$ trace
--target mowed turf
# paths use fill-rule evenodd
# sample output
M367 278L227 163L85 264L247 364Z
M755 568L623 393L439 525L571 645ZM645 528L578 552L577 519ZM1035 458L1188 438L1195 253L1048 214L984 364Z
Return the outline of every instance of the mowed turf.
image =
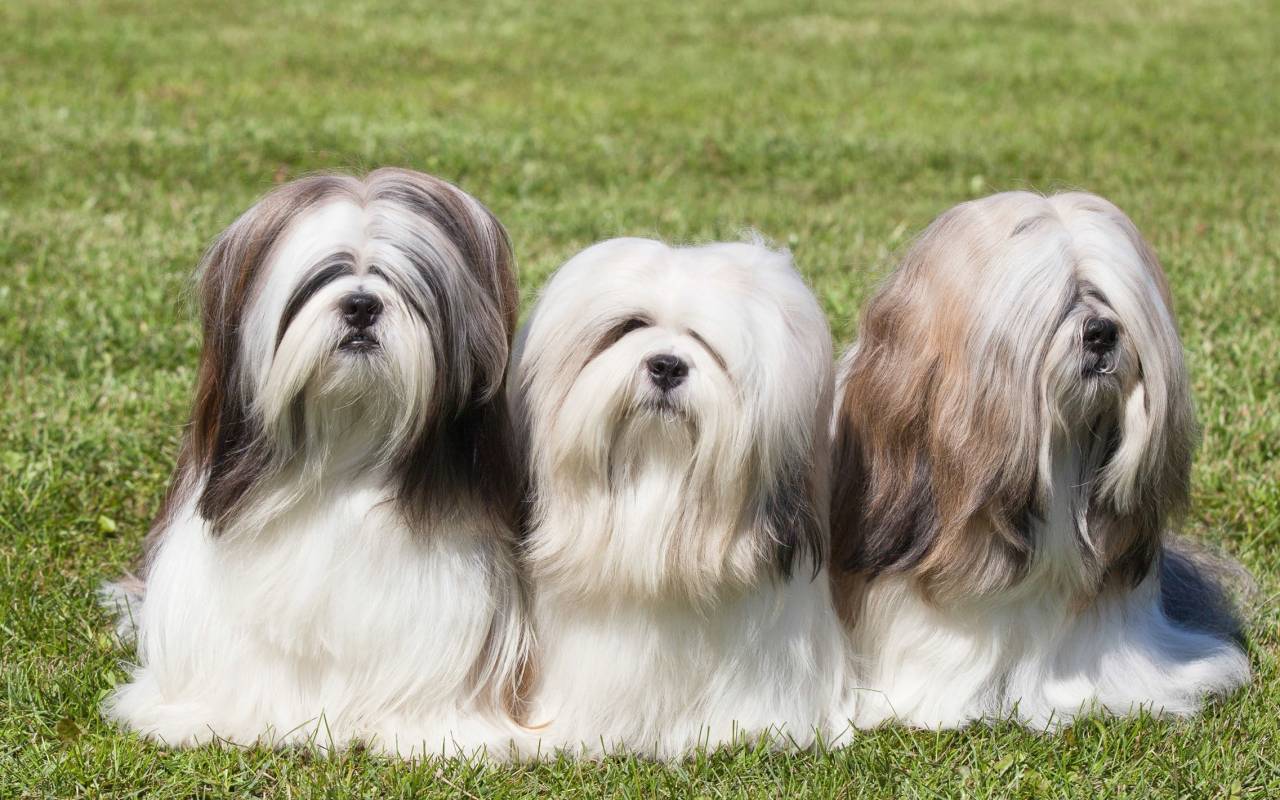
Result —
M697 3L690 0L577 4L317 2L6 2L0 5L0 623L0 796L659 796L1280 797L1277 591L1280 587L1280 103L1280 10L1275 3L1080 2L1049 9L1005 3ZM636 759L505 767L450 762L405 764L356 753L324 759L311 752L227 749L169 753L104 724L97 708L127 658L93 592L133 560L172 467L199 351L187 277L208 241L272 184L319 169L363 170L386 164L419 168L455 181L487 203L508 226L518 255L525 309L556 265L593 240L623 234L692 241L737 237L751 227L789 248L826 309L840 346L856 335L858 308L913 235L950 204L1005 188L1088 188L1119 203L1155 245L1171 278L1203 432L1186 532L1238 557L1258 580L1248 613L1255 684L1190 722L1086 720L1057 735L1029 734L1009 724L936 734L892 728L862 733L839 752L778 755L743 749L667 766Z

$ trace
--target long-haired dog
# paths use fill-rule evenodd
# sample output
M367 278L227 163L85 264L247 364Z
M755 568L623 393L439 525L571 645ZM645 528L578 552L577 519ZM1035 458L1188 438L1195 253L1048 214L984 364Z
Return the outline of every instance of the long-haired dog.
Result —
M531 478L526 550L540 663L531 697L529 723L544 725L541 747L597 754L624 750L664 759L770 733L774 744L809 745L817 735L843 731L843 636L826 577L829 447L826 429L832 394L831 346L824 315L785 254L746 242L677 249L653 240L617 239L594 245L567 262L552 278L522 333L509 382Z
M326 749L361 742L383 751L420 755L507 746L526 645L521 593L515 569L513 526L518 503L509 416L503 389L518 301L506 231L478 201L444 181L408 170L381 169L364 178L319 175L288 184L267 195L217 238L198 271L204 338L192 416L167 498L146 541L141 583L124 587L137 636L137 666L106 702L107 715L148 737L178 747L219 739L242 744L311 741Z
M1165 535L1171 517L1186 505L1195 433L1187 376L1165 277L1155 255L1123 212L1101 197L1076 192L1048 197L1017 191L963 204L942 215L925 231L865 311L858 343L845 359L839 376L832 516L838 599L864 662L859 722L867 725L891 716L912 724L938 728L990 717L1011 717L1044 728L1088 712L1190 714L1207 694L1227 691L1249 680L1248 661L1233 637L1230 607L1211 573Z

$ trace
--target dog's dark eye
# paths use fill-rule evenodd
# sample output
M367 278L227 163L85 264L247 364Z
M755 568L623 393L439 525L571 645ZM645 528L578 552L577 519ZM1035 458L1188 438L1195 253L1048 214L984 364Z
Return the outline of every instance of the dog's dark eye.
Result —
M590 355L589 361L616 344L628 334L636 330L650 326L651 322L643 318L633 317L625 320L611 328L597 341Z
M617 336L620 338L636 330L647 327L651 324L648 321L640 318L630 318L617 327Z

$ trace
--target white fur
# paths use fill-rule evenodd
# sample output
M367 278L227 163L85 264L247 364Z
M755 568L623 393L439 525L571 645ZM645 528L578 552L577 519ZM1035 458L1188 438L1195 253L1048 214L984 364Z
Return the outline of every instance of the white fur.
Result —
M749 243L675 249L649 240L621 239L598 244L575 257L554 275L523 333L509 380L532 470L534 521L526 542L540 659L529 722L542 727L541 753L560 748L595 755L623 750L666 759L771 733L776 747L833 740L846 729L844 639L833 609L825 571L799 557L790 579L771 574L772 541L759 529L758 514L766 488L786 468L813 479L823 539L826 535L826 419L831 401L830 341L821 311L783 254ZM673 393L675 409L645 407L656 396L642 365L655 354L675 354L690 363L689 379ZM615 340L609 330L630 317L649 323Z
M1070 594L1038 574L1029 577L1019 591L960 604L940 606L926 602L903 575L878 578L869 592L853 638L856 651L866 656L866 667L859 680L857 725L867 727L890 720L927 728L952 728L976 721L1012 718L1037 729L1069 724L1077 715L1092 713L1127 715L1144 710L1155 715L1186 716L1198 711L1205 695L1225 693L1249 681L1248 658L1230 641L1179 626L1167 618L1160 604L1158 578L1153 574L1134 590L1107 592L1081 611L1073 607Z
M471 355L448 376L432 354L434 330L397 286L418 286L421 268L438 270L435 280L449 292L478 292L468 267L443 231L393 201L359 201L368 186L346 178L345 189L302 211L265 262L244 314L238 346L245 366L223 391L242 391L271 455L235 517L219 532L196 509L208 475L176 478L177 503L156 529L144 587L108 589L107 603L127 605L120 619L137 627L137 664L105 702L106 715L145 736L179 748L216 741L272 745L311 742L327 750L359 743L402 756L475 754L507 755L520 731L503 700L516 684L526 640L511 537L491 511L466 500L418 525L398 505L397 449L421 435L443 391L471 393ZM337 346L348 331L338 301L356 290L378 296L384 308L372 329L380 345L371 352L344 351ZM352 273L334 279L308 299L276 342L290 294L332 253L350 257ZM486 329L474 319L475 338L487 334L497 342L471 345L493 351L498 377L489 393L500 389L509 332L496 317ZM238 269L240 265L212 264L206 269ZM395 181L384 172L369 179ZM206 296L206 307L225 305Z
M108 715L169 746L188 746L217 740L274 745L309 742L326 749L362 741L384 752L403 755L470 754L482 747L501 757L517 728L476 696L475 668L498 608L495 600L509 576L495 573L484 532L463 530L425 537L400 522L377 480L363 484L325 485L250 537L216 541L190 507L182 509L159 549L149 574L138 639L139 669L107 701Z

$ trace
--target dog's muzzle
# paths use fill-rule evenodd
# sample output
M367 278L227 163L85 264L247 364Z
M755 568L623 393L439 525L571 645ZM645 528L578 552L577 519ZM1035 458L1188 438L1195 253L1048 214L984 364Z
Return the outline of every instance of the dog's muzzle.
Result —
M689 372L688 364L682 359L672 354L660 354L648 358L645 362L645 368L649 379L658 390L664 394L673 390L683 383Z
M342 298L338 305L344 321L351 329L339 343L339 349L346 351L364 352L377 347L378 341L370 330L376 323L383 310L383 304L377 296L366 292L355 292Z
M1119 335L1119 329L1115 322L1109 319L1098 317L1092 317L1085 321L1082 332L1083 362L1083 371L1087 374L1099 374L1108 373L1115 367L1115 353Z

